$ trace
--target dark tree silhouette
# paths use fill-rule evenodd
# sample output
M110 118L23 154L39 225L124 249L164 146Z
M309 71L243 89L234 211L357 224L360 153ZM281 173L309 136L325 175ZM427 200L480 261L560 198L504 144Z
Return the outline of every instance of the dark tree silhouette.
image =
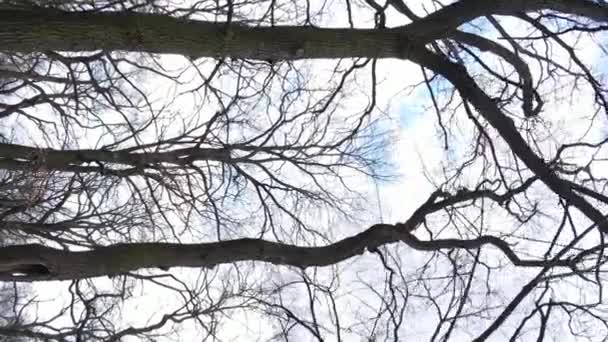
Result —
M133 336L146 341L195 334L203 339L334 340L415 340L462 341L570 339L605 340L608 334L604 289L606 216L606 118L608 107L603 77L608 2L587 0L555 0L365 1L315 2L303 1L7 0L0 3L0 228L7 241L0 249L0 278L8 289L32 281L34 291L13 292L11 313L0 333L8 337L54 341L119 341ZM435 130L418 159L431 159L431 145L441 144L441 166L418 167L416 155L400 166L390 155L399 138L390 101L408 104L422 102L424 119L433 117ZM425 194L407 190L390 199L362 184L390 187L418 172L433 188ZM33 295L48 283L62 290L63 303L50 305ZM376 207L389 204L397 223L386 223L375 215ZM388 95L385 80L400 87Z

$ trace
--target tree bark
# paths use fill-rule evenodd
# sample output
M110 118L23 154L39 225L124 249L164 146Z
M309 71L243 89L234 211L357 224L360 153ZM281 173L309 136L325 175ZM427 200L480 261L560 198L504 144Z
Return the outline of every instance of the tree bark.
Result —
M240 239L209 243L192 244L148 243L116 244L87 251L69 251L52 248L36 244L11 246L0 248L0 280L9 281L25 281L66 280L118 275L146 268L194 267L198 268L242 261L259 261L302 268L332 265L368 251L375 251L379 246L400 241L415 249L422 250L433 250L458 248L475 249L487 244L492 245L502 251L507 258L517 266L530 267L541 267L549 265L570 267L572 263L568 260L521 260L502 239L491 236L482 236L472 240L452 239L421 241L409 232L413 227L411 223L394 225L377 224L359 234L322 247L303 247L257 239Z
M234 23L230 25L175 18L161 15L115 12L90 13L41 10L0 10L0 44L5 51L31 52L50 49L72 51L95 50L120 50L178 54L193 56L250 58L269 60L308 58L346 58L357 57L380 58L406 58L432 70L452 82L460 92L500 134L517 156L552 190L582 212L604 232L608 232L608 224L603 214L550 170L544 161L530 148L513 123L474 82L464 68L427 50L422 42L449 33L462 23L482 15L518 13L518 11L546 9L587 16L605 22L608 17L608 5L582 0L521 0L499 1L464 0L453 4L409 25L392 29L327 29L289 26L275 27L250 27Z
M249 27L235 23L231 24L179 19L167 16L150 14L113 12L96 13L68 12L42 10L24 11L0 10L0 43L3 51L16 52L30 52L51 50L60 51L73 51L114 50L178 54L191 57L226 57L268 60L357 57L400 57L403 35L397 30L378 30L324 29L307 27L285 26L276 28L266 27Z
M233 23L221 23L175 18L170 16L132 12L68 12L44 9L0 9L0 47L5 52L72 51L114 50L176 54L193 57L226 57L270 60L367 57L372 58L404 58L410 41L425 43L448 36L461 25L482 16L491 15L513 15L528 11L551 10L585 17L599 21L608 21L608 5L585 0L465 0L456 2L410 24L390 29L334 29L294 26L254 27Z
M128 166L144 169L150 165L161 163L177 166L196 161L208 161L231 162L230 150L220 148L184 148L161 152L133 152L128 149L111 151L107 150L84 149L78 150L59 150L47 148L39 148L7 143L0 143L0 168L6 169L23 170L31 169L35 166L43 167L47 170L52 170L70 172L104 172L105 170L99 166L84 166L83 164L94 162L115 166Z
M522 11L549 9L577 15L583 15L598 21L607 21L607 5L581 0L513 0L509 1L464 0L401 28L364 30L350 29L325 29L305 27L249 27L235 23L230 25L180 19L156 15L128 13L68 13L56 11L18 11L0 10L0 45L7 52L114 50L177 54L196 57L227 57L271 60L317 58L406 58L437 73L451 82L459 91L500 134L517 156L552 190L582 212L606 233L608 228L603 214L550 169L546 162L532 150L513 123L477 85L465 68L427 50L424 43L447 34L463 23L482 15L516 13ZM0 249L0 258L3 270L20 269L24 265L44 265L50 273L16 275L5 271L0 278L10 280L72 279L122 273L149 267L207 267L222 263L246 260L256 260L301 267L330 265L386 243L404 241L414 248L429 248L433 246L417 244L413 236L397 232L394 226L377 225L360 234L324 247L301 247L260 240L244 239L206 244L186 245L152 243L108 246L84 252L68 252L38 245L14 246ZM462 247L470 241L456 240L434 248ZM56 158L65 157L60 150L55 152Z
M446 207L482 198L501 203L526 190L536 181L535 177L503 194L497 194L490 190L462 191L454 195L438 200L439 193L435 193L421 206L412 215L406 222L394 225L377 224L358 234L325 246L317 247L304 247L257 239L242 239L200 244L144 243L110 245L86 251L66 251L35 244L4 247L0 249L0 281L29 281L77 279L120 274L146 268L158 267L164 269L172 267L211 267L220 264L242 261L259 261L304 268L314 266L323 266L332 265L368 251L375 251L379 246L400 241L415 249L422 250L432 250L458 248L475 249L488 244L498 248L514 265L528 267L544 267L548 262L561 266L571 266L571 260L548 261L544 260L521 260L502 239L490 236L481 236L471 240L457 239L448 239L428 241L421 241L411 233L428 215L445 209ZM29 268L33 272L23 272Z

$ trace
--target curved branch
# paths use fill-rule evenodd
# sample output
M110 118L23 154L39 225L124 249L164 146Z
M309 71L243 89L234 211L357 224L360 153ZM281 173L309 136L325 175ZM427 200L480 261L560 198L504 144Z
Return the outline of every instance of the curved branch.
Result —
M530 12L544 10L550 10L589 18L601 22L608 22L608 4L584 0L496 0L492 1L482 0L462 0L453 3L440 9L421 19L402 27L412 37L426 42L448 36L461 25L483 16L494 15L516 15L522 12Z
M216 265L244 261L259 261L302 268L332 265L383 245L400 241L417 250L428 251L459 248L466 249L477 249L487 245L491 245L501 250L514 265L526 267L543 267L550 265L570 267L571 261L524 260L518 257L505 241L493 236L483 236L473 239L442 239L430 241L422 241L409 232L402 229L405 225L377 224L359 234L322 247L305 247L249 238L210 243L192 244L150 243L117 244L86 251L66 251L36 244L12 246L0 248L0 267L3 271L0 275L0 280L15 281L32 281L78 279L103 276L111 276L146 268L195 267L212 267ZM44 272L26 272L23 265L39 265L46 268Z
M593 222L603 233L608 233L608 222L604 214L584 198L575 193L570 184L554 173L545 161L534 152L519 132L512 119L505 115L497 105L477 84L464 66L452 62L444 57L431 52L420 45L417 49L413 49L409 59L435 72L450 81L459 92L463 99L470 102L477 110L497 131L509 146L513 153L555 193L579 210Z
M501 58L511 65L519 75L521 84L520 85L523 95L523 99L522 108L525 116L528 117L536 116L539 112L541 108L541 103L534 108L534 99L538 98L533 85L533 79L528 64L519 57L519 56L503 46L491 40L471 33L460 31L456 31L451 36L454 40L474 47L482 51L489 52Z
M120 274L146 268L195 267L212 267L216 265L241 261L260 261L303 268L332 265L368 251L376 250L380 246L401 241L412 248L423 251L460 248L467 249L477 249L489 244L499 249L515 266L532 267L546 267L550 261L551 265L570 267L572 262L568 260L553 261L520 259L505 241L493 236L481 236L474 239L441 239L430 241L422 241L411 233L428 215L456 204L482 198L487 198L501 202L528 188L535 181L532 179L502 196L487 190L464 191L448 197L438 192L433 194L406 222L393 225L385 224L377 224L358 234L325 246L315 247L303 247L264 240L247 238L210 243L190 244L156 243L117 244L85 251L66 251L36 244L11 246L0 248L0 280L28 281L77 279ZM23 265L42 265L47 272L23 272ZM445 196L442 200L436 201L439 196Z

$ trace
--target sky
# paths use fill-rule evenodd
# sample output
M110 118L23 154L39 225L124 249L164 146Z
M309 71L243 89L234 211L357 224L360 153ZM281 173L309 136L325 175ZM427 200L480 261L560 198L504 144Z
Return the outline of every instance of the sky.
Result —
M381 222L392 223L404 221L427 197L435 188L433 182L441 182L441 172L459 162L469 149L471 128L460 108L456 113L458 130L450 138L450 149L444 150L436 115L432 112L426 91L421 87L411 90L411 86L422 81L419 67L406 61L385 60L378 63L378 108L382 109L384 117L380 127L390 129L391 143L385 152L392 163L395 177L390 181L371 182L363 178L355 180L354 187L368 195L367 209L356 223L333 217L325 217L334 239L355 234L372 224ZM339 272L340 285L335 288L339 298L340 316L345 322L366 314L371 315L372 308L380 303L381 298L370 291L369 284L380 290L385 280L384 272L378 272L378 256L367 254L341 263L338 271L330 267L318 270L317 278L326 280ZM542 94L548 98L543 116L552 126L549 130L559 139L571 139L584 134L593 102L585 88L579 92L575 102L556 101L571 90L565 88L563 93L554 92ZM151 314L162 315L164 310L172 306L173 298L158 286L148 284L135 290L136 296L128 301L121 317L124 324L142 325ZM220 331L219 339L224 341L251 340L252 336L262 340L269 336L271 323L265 318L252 312L234 311ZM491 298L475 298L478 306L501 297L506 303L534 273L507 265L494 279L496 294ZM402 340L416 340L428 334L433 325L435 314L423 301L408 307L406 328L403 332ZM67 303L66 283L51 282L35 285L39 299L43 301L39 310L42 317L56 312L57 302ZM400 246L389 246L386 253L400 262L404 273L413 272L429 258L428 253L416 252ZM252 282L261 283L275 281L281 283L299 279L296 271L274 266L263 272L261 266L256 266L251 276ZM605 60L592 42L582 41L579 45L587 64L604 68ZM155 89L159 100L179 92L171 89L160 78L146 84L146 88ZM327 61L307 62L318 83L325 82L320 71L331 67ZM489 227L499 233L507 218L498 212L486 217ZM196 97L182 95L173 105L187 114L189 108L195 107ZM368 99L356 96L348 100L343 112L358 111L366 105ZM286 295L293 306L305 310L307 302L300 292L293 290ZM355 10L354 18L358 27L370 27L374 24L368 13ZM364 90L357 92L356 85L361 85L362 89L369 85L369 73L359 72L353 87L353 94L368 92ZM324 26L343 27L348 24L344 17L328 15ZM209 276L229 278L236 270L227 266L209 272ZM186 62L180 56L163 57L165 63L178 65ZM522 23L501 18L501 22L510 29L517 30ZM566 327L557 323L550 338L557 340ZM595 130L587 134L589 141L602 138L606 131ZM459 329L453 340L468 340L467 329ZM97 137L89 137L79 142L84 147L88 144L92 147L98 143ZM343 13L342 3L334 2L326 7L337 13ZM534 224L541 228L553 222L551 217L538 219ZM95 281L100 288L111 287L111 280L104 278ZM172 273L192 277L199 275L186 270L171 270ZM485 248L483 253L498 260L498 253L491 248ZM404 23L392 20L398 16L390 12L388 26L394 26ZM443 274L447 269L445 264L439 263L435 266L437 274ZM571 287L565 285L560 295L577 297L581 294L568 294ZM183 340L188 340L188 324L180 334ZM541 147L550 150L557 141L548 141ZM521 251L526 246L535 246L521 240ZM504 337L499 333L493 341L501 341ZM471 326L470 331L480 331L479 326ZM416 1L407 1L417 8ZM534 237L534 229L527 233ZM506 326L518 323L509 321ZM539 190L539 197L546 193ZM470 177L476 176L472 170Z

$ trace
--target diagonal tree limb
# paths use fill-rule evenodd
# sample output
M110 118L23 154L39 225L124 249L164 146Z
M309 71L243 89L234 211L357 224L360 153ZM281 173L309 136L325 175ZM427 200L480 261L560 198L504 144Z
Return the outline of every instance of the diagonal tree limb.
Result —
M574 192L571 185L566 181L562 179L550 168L546 162L533 151L518 131L513 121L501 111L495 102L482 90L468 73L464 66L450 61L444 57L431 52L425 48L421 46L410 53L409 59L431 70L445 78L453 84L465 101L469 101L477 110L498 132L518 158L522 160L530 170L534 172L540 179L544 183L555 193L566 200L570 204L579 210L597 226L603 233L608 233L608 222L604 214L583 197Z

